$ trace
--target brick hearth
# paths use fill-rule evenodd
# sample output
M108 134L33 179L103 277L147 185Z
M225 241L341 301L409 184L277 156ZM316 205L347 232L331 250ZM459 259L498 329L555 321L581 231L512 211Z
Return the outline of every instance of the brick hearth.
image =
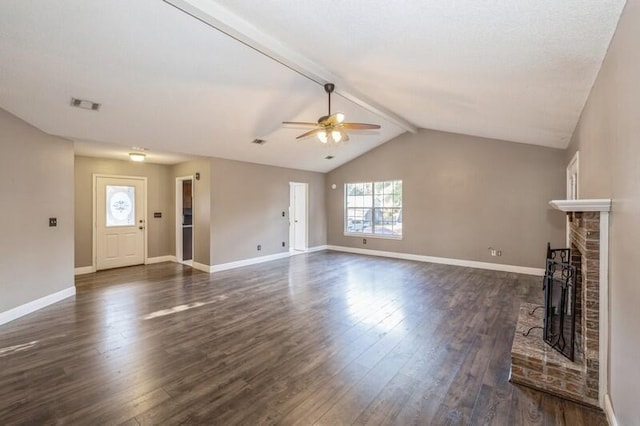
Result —
M572 211L568 214L572 255L571 264L576 267L576 316L575 361L570 361L545 343L542 338L542 330L536 328L526 337L522 334L534 326L543 327L543 307L533 310L540 305L526 304L521 305L512 348L511 381L532 387L569 399L594 406L601 406L600 381L603 376L599 366L603 356L600 352L600 334L601 272L601 247L607 251L608 238L605 231L605 239L601 242L601 231L608 228L608 204L606 210L596 211ZM601 214L605 215L603 225L601 229ZM609 200L593 200L605 202Z

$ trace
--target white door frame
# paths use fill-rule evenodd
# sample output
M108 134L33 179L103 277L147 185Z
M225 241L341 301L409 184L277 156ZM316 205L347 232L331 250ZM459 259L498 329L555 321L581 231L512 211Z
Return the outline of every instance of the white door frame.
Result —
M127 179L142 180L144 190L143 205L145 221L143 232L144 254L144 264L147 264L148 260L148 228L149 222L148 218L147 203L148 196L147 191L147 177L139 176L111 175L113 174L93 174L92 191L92 269L95 271L97 267L97 182L98 178L112 178Z
M193 205L195 197L195 180L194 176L183 176L176 178L175 209L175 239L176 261L183 264L192 265L195 255L195 221L192 221L192 259L185 262L183 259L183 233L182 222L180 219L182 216L183 192L182 184L184 180L192 180L192 219L193 217Z
M294 192L296 186L302 186L304 189L304 214L305 222L303 251L307 251L309 246L308 241L309 217L309 190L308 183L300 182L289 182L290 186L290 194L289 217L290 226L289 227L289 252L298 251L294 249L295 241L293 216L294 210Z
M579 174L579 151L576 151L572 159L569 163L566 170L566 177L567 199L571 199L572 192L571 181L571 176L575 174L577 178ZM575 199L579 199L579 182L576 178L575 187Z
M573 195L577 199L579 199L579 151L576 151L573 157L567 166L566 171L566 199L568 200L573 198ZM566 246L569 247L570 243L570 223L568 217L566 219ZM572 182L572 178L575 174L575 194L573 191Z

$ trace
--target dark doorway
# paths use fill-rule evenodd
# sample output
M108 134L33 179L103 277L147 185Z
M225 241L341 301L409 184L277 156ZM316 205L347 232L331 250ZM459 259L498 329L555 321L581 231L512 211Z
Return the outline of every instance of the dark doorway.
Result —
M192 180L183 180L182 183L182 261L191 261L193 256L192 250L193 244L193 191Z

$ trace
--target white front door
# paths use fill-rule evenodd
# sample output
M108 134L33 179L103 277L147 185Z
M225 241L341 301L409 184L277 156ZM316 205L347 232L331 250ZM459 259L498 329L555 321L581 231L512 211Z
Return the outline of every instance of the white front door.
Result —
M291 183L291 205L290 209L291 213L291 240L290 244L292 249L303 251L307 249L307 183Z
M95 212L96 234L96 270L141 264L145 263L145 199L145 178L115 177L96 176L96 208Z

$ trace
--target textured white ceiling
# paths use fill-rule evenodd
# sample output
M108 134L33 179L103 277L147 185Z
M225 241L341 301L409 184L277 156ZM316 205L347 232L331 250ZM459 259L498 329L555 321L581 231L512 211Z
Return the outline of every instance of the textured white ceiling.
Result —
M563 148L567 145L602 61L624 5L625 0L492 0L488 1L468 0L443 1L431 0L373 0L363 1L317 0L313 1L287 0L271 1L235 0L223 3L226 7L284 43L335 72L353 87L411 122L421 127Z
M45 131L71 139L150 148L150 152L167 152L213 156L325 172L400 134L403 129L338 96L333 109L345 112L349 120L382 124L382 130L375 136L354 135L348 144L331 150L312 140L295 142L299 130L282 128L279 122L289 120L313 121L327 110L321 86L164 2L156 0L111 1L61 0L35 1L3 0L0 4L0 106ZM237 0L220 4L289 48L325 67L362 94L420 127L557 147L566 146L605 53L625 0L428 1L424 0L314 1L267 1ZM100 113L71 108L68 104L71 96L103 103ZM264 146L249 144L255 138L268 139ZM332 160L323 159L328 153L337 156Z
M160 152L154 150L150 151L144 147L136 147L124 146L116 144L106 143L92 141L74 140L74 153L79 156L105 158L126 161L130 161L129 153L136 152L141 152L145 154L145 162L147 163L171 165L192 160L199 157L182 154L178 154L166 151Z
M382 129L371 136L353 134L351 142L338 148L329 148L313 140L295 141L301 129L283 129L281 121L314 121L326 112L326 98L322 87L163 2L152 0L113 0L107 1L63 0L40 2L17 0L2 0L0 9L0 106L47 132L74 140L91 141L149 148L151 152L168 152L212 156L315 171L327 171L402 133L401 129L339 97L335 99L335 110L342 110L350 121L361 121L382 124ZM69 107L71 96L103 103L100 112L95 112ZM267 139L267 143L261 146L250 143L255 138ZM333 160L324 160L328 154L336 156Z

